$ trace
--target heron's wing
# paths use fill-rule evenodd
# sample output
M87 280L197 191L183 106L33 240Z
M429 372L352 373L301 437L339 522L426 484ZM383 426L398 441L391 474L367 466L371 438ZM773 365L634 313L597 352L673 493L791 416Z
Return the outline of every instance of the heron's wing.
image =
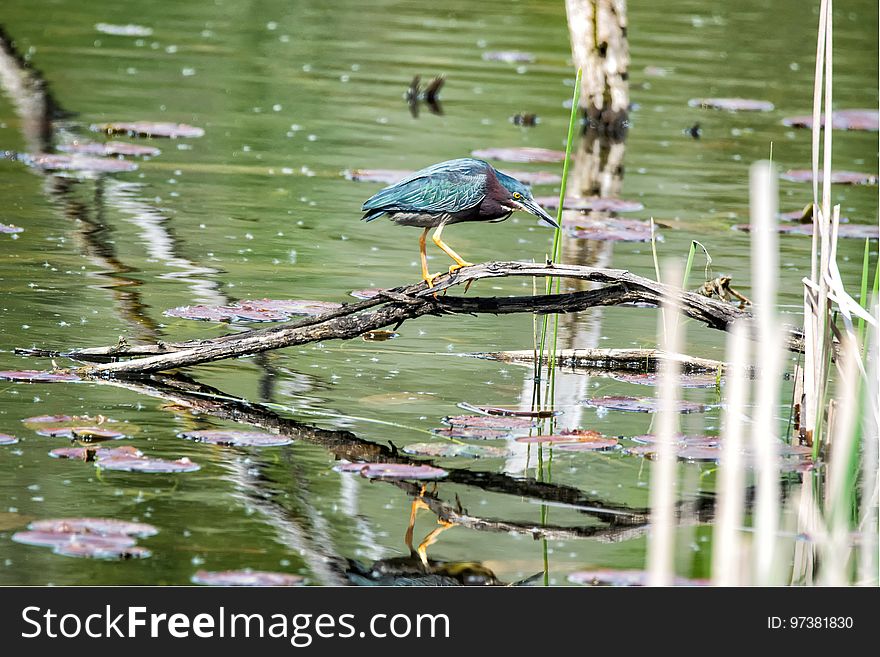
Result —
M365 202L363 206L364 211L376 210L413 211L432 213L457 212L473 207L481 202L485 196L486 177L481 167L474 167L474 160L462 159L438 164L419 171L393 185L382 190Z

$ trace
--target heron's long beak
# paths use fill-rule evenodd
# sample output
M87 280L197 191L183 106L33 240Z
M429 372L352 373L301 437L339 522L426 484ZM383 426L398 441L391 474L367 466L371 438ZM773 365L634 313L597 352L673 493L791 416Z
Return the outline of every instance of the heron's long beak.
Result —
M546 224L553 228L558 229L559 226L556 220L542 208L532 199L524 198L518 202L522 209L538 217Z

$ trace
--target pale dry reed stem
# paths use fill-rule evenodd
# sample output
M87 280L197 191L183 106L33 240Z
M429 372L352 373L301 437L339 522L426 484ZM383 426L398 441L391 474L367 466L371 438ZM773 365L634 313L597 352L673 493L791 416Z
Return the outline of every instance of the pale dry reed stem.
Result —
M656 424L657 446L656 459L652 466L650 495L651 519L648 542L648 583L652 586L669 586L674 582L675 502L677 495L676 475L677 467L674 443L678 427L678 412L676 408L679 397L679 383L680 365L675 358L663 358L659 386L660 408ZM658 318L658 335L662 335L662 348L665 353L679 353L685 329L680 321L677 300L664 297L662 305L663 311ZM669 285L676 285L681 279L681 272L678 267L670 265L665 268L665 282Z
M739 323L733 327L727 342L726 360L728 364L722 425L722 452L717 474L718 484L716 525L713 534L712 581L715 586L737 586L745 583L740 569L743 549L741 531L744 524L745 481L744 444L744 414L748 401L748 372L750 344L746 327Z
M755 571L756 583L766 585L773 583L773 569L780 516L780 507L778 417L779 384L782 372L782 331L776 314L777 278L779 272L776 224L777 200L777 181L774 167L771 163L762 161L752 165L750 172L751 243L752 281L755 318L759 335L756 363L759 367L750 445L755 459L756 477L755 534Z
M861 497L859 531L862 537L859 554L857 583L861 585L876 586L880 583L878 556L878 535L880 531L878 524L878 485L880 481L878 463L880 456L880 430L875 413L863 413L861 418L863 443L861 477ZM868 333L868 352L874 356L869 359L869 366L866 398L876 403L880 392L880 371L878 371L878 354L878 329L876 325ZM875 299L873 314L877 317L878 309Z

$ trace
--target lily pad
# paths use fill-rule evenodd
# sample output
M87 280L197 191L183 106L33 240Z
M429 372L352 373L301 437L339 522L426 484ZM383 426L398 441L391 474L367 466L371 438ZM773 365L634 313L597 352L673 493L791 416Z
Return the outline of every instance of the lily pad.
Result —
M851 109L847 110L840 110L832 112L832 129L847 130L876 131L880 128L880 119L876 110L864 109ZM790 127L805 128L810 129L814 126L812 114L783 118L783 124ZM825 115L823 113L820 124L825 125Z
M371 299L377 296L386 290L382 288L368 288L366 289L354 290L350 292L350 296L360 299Z
M838 238L869 239L877 239L880 235L880 228L876 225L848 223L841 223L838 227ZM781 223L776 226L778 232L782 234L812 236L813 232L813 223ZM751 228L749 224L738 224L733 226L733 229L749 233Z
M74 427L46 427L35 431L38 435L50 437L63 437L75 440L86 441L117 440L126 438L127 434L116 430L98 426L76 426Z
M35 521L29 524L28 529L36 531L47 532L88 533L102 535L122 535L144 537L152 536L158 533L158 529L154 526L146 523L127 521L109 518L82 517L84 518L63 518Z
M192 583L211 586L298 586L304 584L304 578L298 575L285 573L246 570L214 571L216 572L201 570L196 572L191 579Z
M859 172L845 171L832 171L831 176L831 180L832 184L864 185L877 185L877 176L873 174ZM812 181L812 171L808 169L801 169L797 170L788 170L780 175L781 179L793 182L801 182L808 183ZM818 181L822 182L824 178L823 172L819 169L818 176Z
M392 463L345 463L333 467L338 472L357 473L364 477L372 479L376 478L389 479L416 480L432 480L445 478L448 474L445 470L431 466L423 465L412 465Z
M660 408L660 399L652 397L607 396L589 399L582 403L598 408L618 411L652 413L658 412ZM676 410L680 413L692 413L705 412L707 405L683 400L679 400L676 404Z
M81 381L80 377L69 372L58 371L54 372L50 371L24 370L20 371L0 371L0 380L7 380L19 382L39 383L50 382L64 382Z
M284 321L295 315L308 316L317 316L341 307L340 303L310 300L282 300L260 299L258 300L244 300L235 304L214 306L206 305L181 306L164 311L164 316L203 321L228 321L261 322Z
M106 143L86 141L74 141L67 144L62 144L57 147L61 152L83 155L106 156L120 155L127 156L141 156L150 157L159 155L161 153L160 149L150 146L112 141Z
M356 169L343 171L343 175L348 179L353 181L395 184L412 174L415 170L379 169ZM561 175L547 172L506 171L507 174L528 185L554 185L561 183Z
M679 433L674 435L674 442L693 445L714 445L719 443L720 437L716 436L697 434L688 435ZM634 441L646 445L652 445L658 443L658 436L655 434L644 434L630 437L628 438Z
M507 63L533 63L536 58L531 52L515 51L484 51L481 58L485 61L499 61Z
M204 135L204 129L184 124L179 124L168 122L135 121L137 122L115 122L91 125L91 130L108 134L127 134L134 137L161 137L174 139L179 138L198 138Z
M609 197L595 197L583 198L565 197L562 209L569 210L611 212L635 212L643 210L644 206L641 202ZM540 196L535 199L538 204L546 209L558 209L559 201L558 196Z
M104 559L134 559L149 558L152 554L150 550L140 546L126 546L101 545L91 542L83 542L79 540L75 540L55 547L54 552L62 556Z
M766 112L774 110L774 104L768 101L738 98L693 98L688 103L689 106L694 107L723 110L733 112L746 111Z
M414 443L403 447L403 451L408 454L437 457L454 458L460 457L469 458L499 458L507 456L509 452L504 449L495 447L442 442L434 443Z
M616 446L618 442L615 438L604 437L599 439L560 444L556 446L556 450L573 452L602 451L610 449Z
M141 451L131 446L113 447L105 447L101 445L86 447L73 447L57 448L50 451L49 455L54 458L68 459L86 461L90 461L99 460L104 458L123 457L130 457L139 458L144 455Z
M600 569L602 570L580 571L572 573L568 576L568 581L578 584L593 586L636 587L647 586L649 577L647 571L633 570L622 570ZM709 586L711 581L702 579L690 579L674 576L673 585L678 586Z
M659 385L660 379L660 374L656 372L631 372L619 371L617 372L609 372L607 375L615 380L627 383L643 385ZM683 373L678 376L676 385L680 388L714 388L716 385L716 375L711 373Z
M0 446L12 445L18 443L18 438L8 434L0 433Z
M22 156L22 161L33 167L48 171L71 171L78 172L111 173L131 172L138 169L138 164L126 160L75 155L38 154L31 156Z
M108 470L147 473L185 473L198 471L201 467L186 457L175 460L156 458L125 456L119 456L105 459L99 459L96 463L97 467Z
M387 341L399 337L399 333L393 331L381 330L374 330L362 334L361 336L362 340L367 341L376 342Z
M452 439L491 440L504 439L510 437L510 431L506 429L478 428L461 427L451 427L447 428L436 428L431 431L436 435Z
M262 447L281 446L290 444L294 441L286 436L262 432L231 430L200 430L182 432L178 436L199 442L228 446L247 447Z
M92 416L88 415L60 415L53 415L33 416L22 420L24 426L35 431L69 429L107 429L130 435L140 430L138 426L127 422L123 422L101 415Z
M570 445L574 444L583 445L579 450L590 451L608 449L618 445L617 439L605 436L596 431L590 430L574 430L572 431L562 431L558 434L521 437L516 439L517 442L531 444L535 443L540 444L556 444L561 446L566 444Z
M30 530L15 533L12 537L13 541L24 544L43 547L58 547L76 542L82 545L114 549L124 548L136 545L135 539L123 534L104 535L69 531L37 530Z
M565 160L565 154L563 151L531 147L515 147L513 148L493 148L474 150L471 154L477 158L487 159L510 162L528 163L535 162L555 163Z
M575 238L602 241L623 241L646 242L651 240L651 230L649 222L614 217L592 218L586 215L581 215L574 217L563 217L563 224L568 230L568 234Z
M447 416L442 419L443 423L451 426L472 429L482 429L486 428L499 429L522 429L529 428L535 425L535 420L528 417L519 417L495 415L460 415L456 416Z
M461 402L457 405L462 409L493 416L523 417L534 418L548 418L558 416L564 413L562 410L521 410L517 407L488 406L476 405L465 402Z
M23 228L13 225L9 225L0 223L0 234L15 234L23 232L24 230Z

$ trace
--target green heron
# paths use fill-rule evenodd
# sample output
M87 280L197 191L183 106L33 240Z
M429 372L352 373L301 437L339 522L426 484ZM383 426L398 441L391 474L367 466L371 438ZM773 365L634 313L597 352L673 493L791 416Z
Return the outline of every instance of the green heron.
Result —
M399 225L420 227L424 229L420 239L420 252L422 275L429 287L433 287L433 281L439 274L429 274L427 266L426 239L429 229L434 228L432 241L456 262L449 269L450 274L473 264L466 261L441 239L443 228L449 224L478 221L495 222L506 220L514 211L521 210L533 214L554 228L558 228L557 222L535 202L528 187L514 178L495 169L485 161L469 158L461 158L438 163L414 173L397 183L378 192L363 204L364 220L371 221L385 215Z

